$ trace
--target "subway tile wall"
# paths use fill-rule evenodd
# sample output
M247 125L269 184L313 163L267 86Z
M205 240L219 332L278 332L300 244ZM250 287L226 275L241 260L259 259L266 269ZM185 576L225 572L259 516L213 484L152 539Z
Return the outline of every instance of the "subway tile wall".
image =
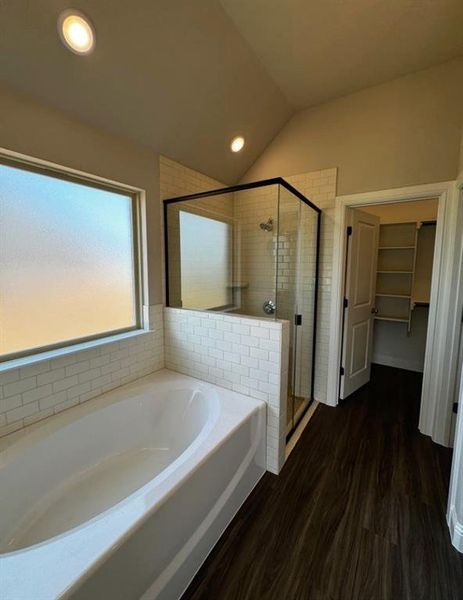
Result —
M149 330L140 335L78 351L23 367L10 370L0 373L0 437L95 397L110 390L163 368L164 360L163 305L153 305L148 308Z
M160 192L161 200L174 197L225 187L225 184L200 173L164 156L160 156ZM217 206L220 211L220 201L217 201Z
M235 240L235 281L241 285L238 303L239 312L258 317L264 317L262 306L266 300L276 301L276 255L278 231L278 195L279 189L277 185L241 191L235 194L234 211L236 225ZM273 231L266 231L260 228L260 223L267 223L270 218L273 222Z
M285 321L272 321L208 312L170 308L166 308L164 316L165 328L165 363L167 368L207 381L228 389L265 401L267 405L267 469L274 473L278 473L284 462L286 422L286 408L288 377L289 322Z

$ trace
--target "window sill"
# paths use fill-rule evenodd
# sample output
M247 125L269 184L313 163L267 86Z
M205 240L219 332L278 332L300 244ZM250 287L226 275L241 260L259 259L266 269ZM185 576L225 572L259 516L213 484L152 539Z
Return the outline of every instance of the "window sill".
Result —
M133 331L116 334L60 348L55 349L32 355L6 361L0 363L0 373L14 369L32 365L45 361L80 352L86 350L128 339L152 333L151 329L138 329Z

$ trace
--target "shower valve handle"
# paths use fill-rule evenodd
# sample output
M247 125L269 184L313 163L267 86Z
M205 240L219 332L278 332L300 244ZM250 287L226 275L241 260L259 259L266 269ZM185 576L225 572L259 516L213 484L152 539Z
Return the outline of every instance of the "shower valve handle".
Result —
M267 315L271 315L275 313L276 311L276 307L275 303L271 300L268 300L264 302L263 306L263 310Z

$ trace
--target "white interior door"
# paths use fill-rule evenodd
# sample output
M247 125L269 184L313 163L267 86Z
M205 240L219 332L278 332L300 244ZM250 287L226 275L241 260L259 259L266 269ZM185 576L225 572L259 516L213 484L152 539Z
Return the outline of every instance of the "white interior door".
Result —
M351 212L351 232L348 238L348 247L345 290L345 297L347 301L344 318L343 346L340 391L340 398L344 399L370 380L375 303L376 278L379 232L379 220L377 216L354 209Z

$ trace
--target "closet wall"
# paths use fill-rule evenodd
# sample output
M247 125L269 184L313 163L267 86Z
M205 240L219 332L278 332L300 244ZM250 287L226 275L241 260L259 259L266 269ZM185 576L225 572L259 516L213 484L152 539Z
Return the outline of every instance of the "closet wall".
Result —
M380 217L380 241L379 246L376 307L378 312L375 322L372 362L415 371L423 371L429 308L429 302L438 204L437 200L422 201L373 206L361 209Z

